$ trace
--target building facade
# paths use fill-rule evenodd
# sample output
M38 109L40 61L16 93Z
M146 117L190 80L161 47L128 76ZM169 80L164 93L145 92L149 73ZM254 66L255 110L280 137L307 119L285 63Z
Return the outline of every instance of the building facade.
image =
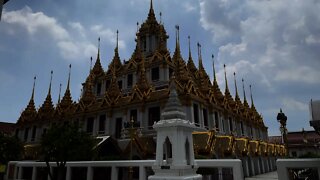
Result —
M176 46L172 57L167 47L168 36L163 24L157 21L151 0L148 16L136 33L136 47L129 61L121 61L117 44L114 50L114 56L107 69L102 69L99 46L95 63L84 83L80 100L76 102L72 100L70 89L70 72L68 79L67 87L63 97L55 106L51 97L51 81L46 99L39 109L35 109L34 96L34 84L32 93L29 103L17 121L16 135L28 145L39 143L41 137L52 124L76 122L87 132L95 136L109 136L115 139L124 151L128 147L120 145L130 137L125 131L129 122L133 121L140 134L137 138L146 137L155 137L156 133L153 127L154 123L159 121L170 93L169 84L175 83L181 107L189 121L197 126L198 132L194 132L194 147L196 156L205 156L209 158L243 158L247 168L247 176L268 171L263 165L263 158L275 157L285 155L284 146L268 143L268 129L265 125L262 117L256 109L251 95L251 106L247 100L243 85L244 100L241 100L238 93L235 73L235 97L231 96L225 70L225 80L226 86L223 94L220 90L215 73L215 68L213 64L214 75L212 83L202 63L201 45L198 44L198 66L196 67L191 54L189 41L189 59L183 59L180 51L179 26L176 27ZM254 169L255 165L262 170L251 173L249 169ZM271 167L271 159L268 166ZM142 159L146 158L138 155Z

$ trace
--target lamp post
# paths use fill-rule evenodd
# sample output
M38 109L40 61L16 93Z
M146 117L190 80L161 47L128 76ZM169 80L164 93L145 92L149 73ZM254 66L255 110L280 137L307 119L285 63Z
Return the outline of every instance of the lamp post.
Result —
M282 111L282 109L280 109L280 111L277 116L277 121L280 122L280 130L282 137L282 144L283 142L287 151L285 152L288 152L288 148L287 135L287 129L286 127L287 117Z
M127 125L127 128L125 129L129 135L130 139L130 160L132 160L132 156L133 142L135 139L136 135L139 135L139 131L138 133L139 127L139 123L137 123L135 122L133 117L131 117L131 119ZM129 168L129 178L127 179L132 180L133 172L133 168L131 165Z

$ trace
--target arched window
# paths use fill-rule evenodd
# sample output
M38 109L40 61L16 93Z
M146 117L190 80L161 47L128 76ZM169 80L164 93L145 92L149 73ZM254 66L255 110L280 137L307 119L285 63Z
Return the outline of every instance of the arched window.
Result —
M185 145L186 155L186 161L187 165L190 165L190 145L187 137Z
M171 163L172 155L172 145L168 137L166 137L164 144L164 157L163 155L164 160L168 161L167 162L167 164L170 164Z

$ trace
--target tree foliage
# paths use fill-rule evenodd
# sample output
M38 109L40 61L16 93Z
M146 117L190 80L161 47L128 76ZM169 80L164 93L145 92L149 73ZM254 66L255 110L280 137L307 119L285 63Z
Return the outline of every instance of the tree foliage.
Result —
M90 135L80 130L78 126L74 124L64 124L62 125L53 125L41 139L41 153L43 158L47 165L49 176L53 179L63 179L62 177L64 173L65 169L66 162L70 161L91 160L94 154L94 147L96 143L95 139ZM58 177L53 177L50 171L50 167L49 162L56 162L57 166Z
M10 161L20 160L22 158L23 152L23 145L17 137L13 136L4 135L3 133L0 133L0 164L6 164Z

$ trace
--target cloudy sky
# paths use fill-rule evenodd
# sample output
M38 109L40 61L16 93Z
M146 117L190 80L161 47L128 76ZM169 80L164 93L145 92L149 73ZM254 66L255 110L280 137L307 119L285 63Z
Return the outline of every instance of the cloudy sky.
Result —
M215 54L215 60L220 88L224 91L223 64L227 65L228 82L230 90L234 94L233 72L236 72L239 92L242 96L241 78L245 78L245 90L249 98L249 84L251 84L255 106L262 115L271 135L279 134L279 125L276 120L276 116L281 107L288 117L288 131L296 131L302 128L310 129L309 122L310 118L308 105L311 99L320 99L320 18L319 13L320 1L312 0L260 0L245 0L241 1L227 0L154 0L154 7L158 20L162 11L162 20L170 37L168 46L173 54L175 25L180 25L180 40L183 56L187 58L187 35L191 36L192 53L196 64L198 63L196 42L202 43L202 55L208 74L212 77L212 63L211 54ZM30 99L33 81L33 77L37 75L35 103L38 108L43 102L48 90L51 69L54 72L52 90L53 101L57 102L59 91L59 84L62 83L62 93L65 90L69 64L72 64L71 88L73 99L78 101L80 94L81 84L88 74L90 67L90 57L96 58L97 51L98 37L101 37L101 54L103 67L106 68L113 56L113 52L116 42L116 30L119 30L119 42L121 59L128 59L131 55L135 46L134 41L137 21L140 23L146 19L149 7L149 0L80 0L74 1L52 0L37 0L27 1L11 0L4 7L0 28L0 121L15 122Z

